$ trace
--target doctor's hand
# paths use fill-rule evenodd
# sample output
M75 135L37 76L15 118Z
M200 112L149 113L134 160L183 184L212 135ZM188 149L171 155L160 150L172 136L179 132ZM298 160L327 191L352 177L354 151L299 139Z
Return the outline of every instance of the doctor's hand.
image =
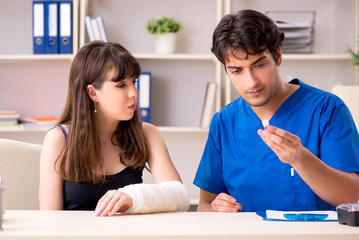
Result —
M215 200L211 202L211 206L213 210L213 211L220 212L238 212L242 210L242 205L236 202L236 199L229 195L224 193L220 193L215 199Z
M259 129L258 132L259 135L262 139L276 154L281 161L285 163L291 164L291 165L304 159L308 151L301 143L301 141L299 137L282 129L272 126L268 126L265 130Z
M116 214L118 212L123 212L130 208L133 204L133 200L132 199L128 194L121 192L117 190L109 190L98 202L95 211L95 215L98 216L112 216Z

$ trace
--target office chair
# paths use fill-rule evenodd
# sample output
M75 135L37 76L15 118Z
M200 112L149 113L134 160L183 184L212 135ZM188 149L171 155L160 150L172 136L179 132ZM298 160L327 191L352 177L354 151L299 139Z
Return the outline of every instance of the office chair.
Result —
M2 187L4 190L2 193L3 198L2 203L2 210L35 210L39 209L38 191L39 183L39 163L40 159L41 145L27 143L19 141L7 139L0 139L0 176L2 180Z

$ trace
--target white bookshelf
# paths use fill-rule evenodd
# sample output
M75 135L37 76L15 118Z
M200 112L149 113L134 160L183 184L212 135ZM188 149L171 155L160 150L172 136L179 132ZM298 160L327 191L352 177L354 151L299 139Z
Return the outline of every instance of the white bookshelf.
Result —
M208 128L192 127L175 127L161 126L157 126L158 130L163 133L208 133ZM36 127L26 127L21 126L17 127L0 127L0 133L14 133L29 132L44 133L48 131L50 127L40 127L42 126Z
M16 1L3 1L1 5L0 16L2 23L0 27L0 32L9 37L3 37L0 41L0 60L4 61L7 60L19 60L23 59L28 60L40 60L48 58L50 60L57 59L64 59L66 60L72 57L66 54L61 56L55 55L36 55L32 54L32 46L33 42L32 35L32 0L18 0ZM79 40L78 38L79 0L73 0L73 51L75 54L78 48Z
M320 60L327 61L342 61L340 60L347 61L352 61L352 59L350 55L348 54L283 54L283 60L296 60L301 61L299 60L312 61L316 61Z
M211 61L216 62L216 59L214 55L210 54L170 54L166 55L154 54L136 54L135 52L134 56L139 59L156 60L186 60L205 61Z
M32 0L18 0L16 1L3 1L0 10L0 19L2 23L0 27L3 36L0 40L0 109L7 109L14 110L25 116L32 116L36 117L49 116L58 116L61 112L64 106L66 100L68 76L72 59L77 51L79 44L78 34L79 4L79 0L73 0L73 16L72 20L73 24L73 54L33 54L32 17ZM28 131L22 128L17 130L21 135L21 131ZM16 130L5 130L0 128L0 132L11 131Z
M25 127L19 126L21 127L0 127L0 132L5 133L15 133L28 132L41 133L45 133L50 128L42 127Z
M163 133L203 133L207 134L208 132L208 128L192 127L174 127L158 126L159 131Z
M38 55L28 54L24 54L22 55L0 55L0 61L5 62L22 62L27 61L25 62L38 61L48 61L65 60L72 61L74 55L70 54L60 54L62 55L56 54L44 54Z

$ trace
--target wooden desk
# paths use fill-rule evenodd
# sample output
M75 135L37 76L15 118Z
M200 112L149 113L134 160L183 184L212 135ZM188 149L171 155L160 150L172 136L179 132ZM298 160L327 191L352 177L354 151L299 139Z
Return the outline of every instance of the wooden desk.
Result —
M336 222L276 222L264 221L254 213L198 213L194 212L150 214L146 215L122 215L111 217L95 217L94 212L88 211L27 211L7 210L4 216L3 230L0 234L0 239L70 239L100 239L104 240L111 239L177 239L214 239L218 240L229 239L244 239L248 240L257 239L274 239L278 240L287 239L344 240L348 239L353 240L359 240L359 227L353 227L341 225Z

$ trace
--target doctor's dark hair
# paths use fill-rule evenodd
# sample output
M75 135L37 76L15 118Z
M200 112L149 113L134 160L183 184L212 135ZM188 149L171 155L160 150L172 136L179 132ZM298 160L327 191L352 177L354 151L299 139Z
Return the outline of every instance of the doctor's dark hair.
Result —
M129 51L119 44L115 43L105 43L101 41L93 41L84 45L78 52L74 58L70 71L67 101L63 112L58 123L68 125L68 134L65 147L59 158L59 172L63 179L73 182L88 182L97 183L105 181L105 176L104 165L100 152L101 145L98 133L101 128L96 121L95 114L95 102L88 96L87 86L92 85L95 89L100 89L105 80L107 75L110 70L115 69L118 73L116 80L118 82L127 78L131 78L135 79L139 77L141 70L138 62ZM132 118L127 121L120 121L111 139L112 143L119 147L119 161L130 168L136 170L142 170L149 158L148 142L144 135L138 113L137 108Z
M279 31L278 27L276 25L271 19L264 14L253 10L242 10L234 14L228 14L223 17L217 26L213 34L211 51L223 65L230 55L235 56L234 52L238 50L244 52L248 55L252 55L260 53L268 49L272 55L277 64L276 52L284 39L284 33Z

